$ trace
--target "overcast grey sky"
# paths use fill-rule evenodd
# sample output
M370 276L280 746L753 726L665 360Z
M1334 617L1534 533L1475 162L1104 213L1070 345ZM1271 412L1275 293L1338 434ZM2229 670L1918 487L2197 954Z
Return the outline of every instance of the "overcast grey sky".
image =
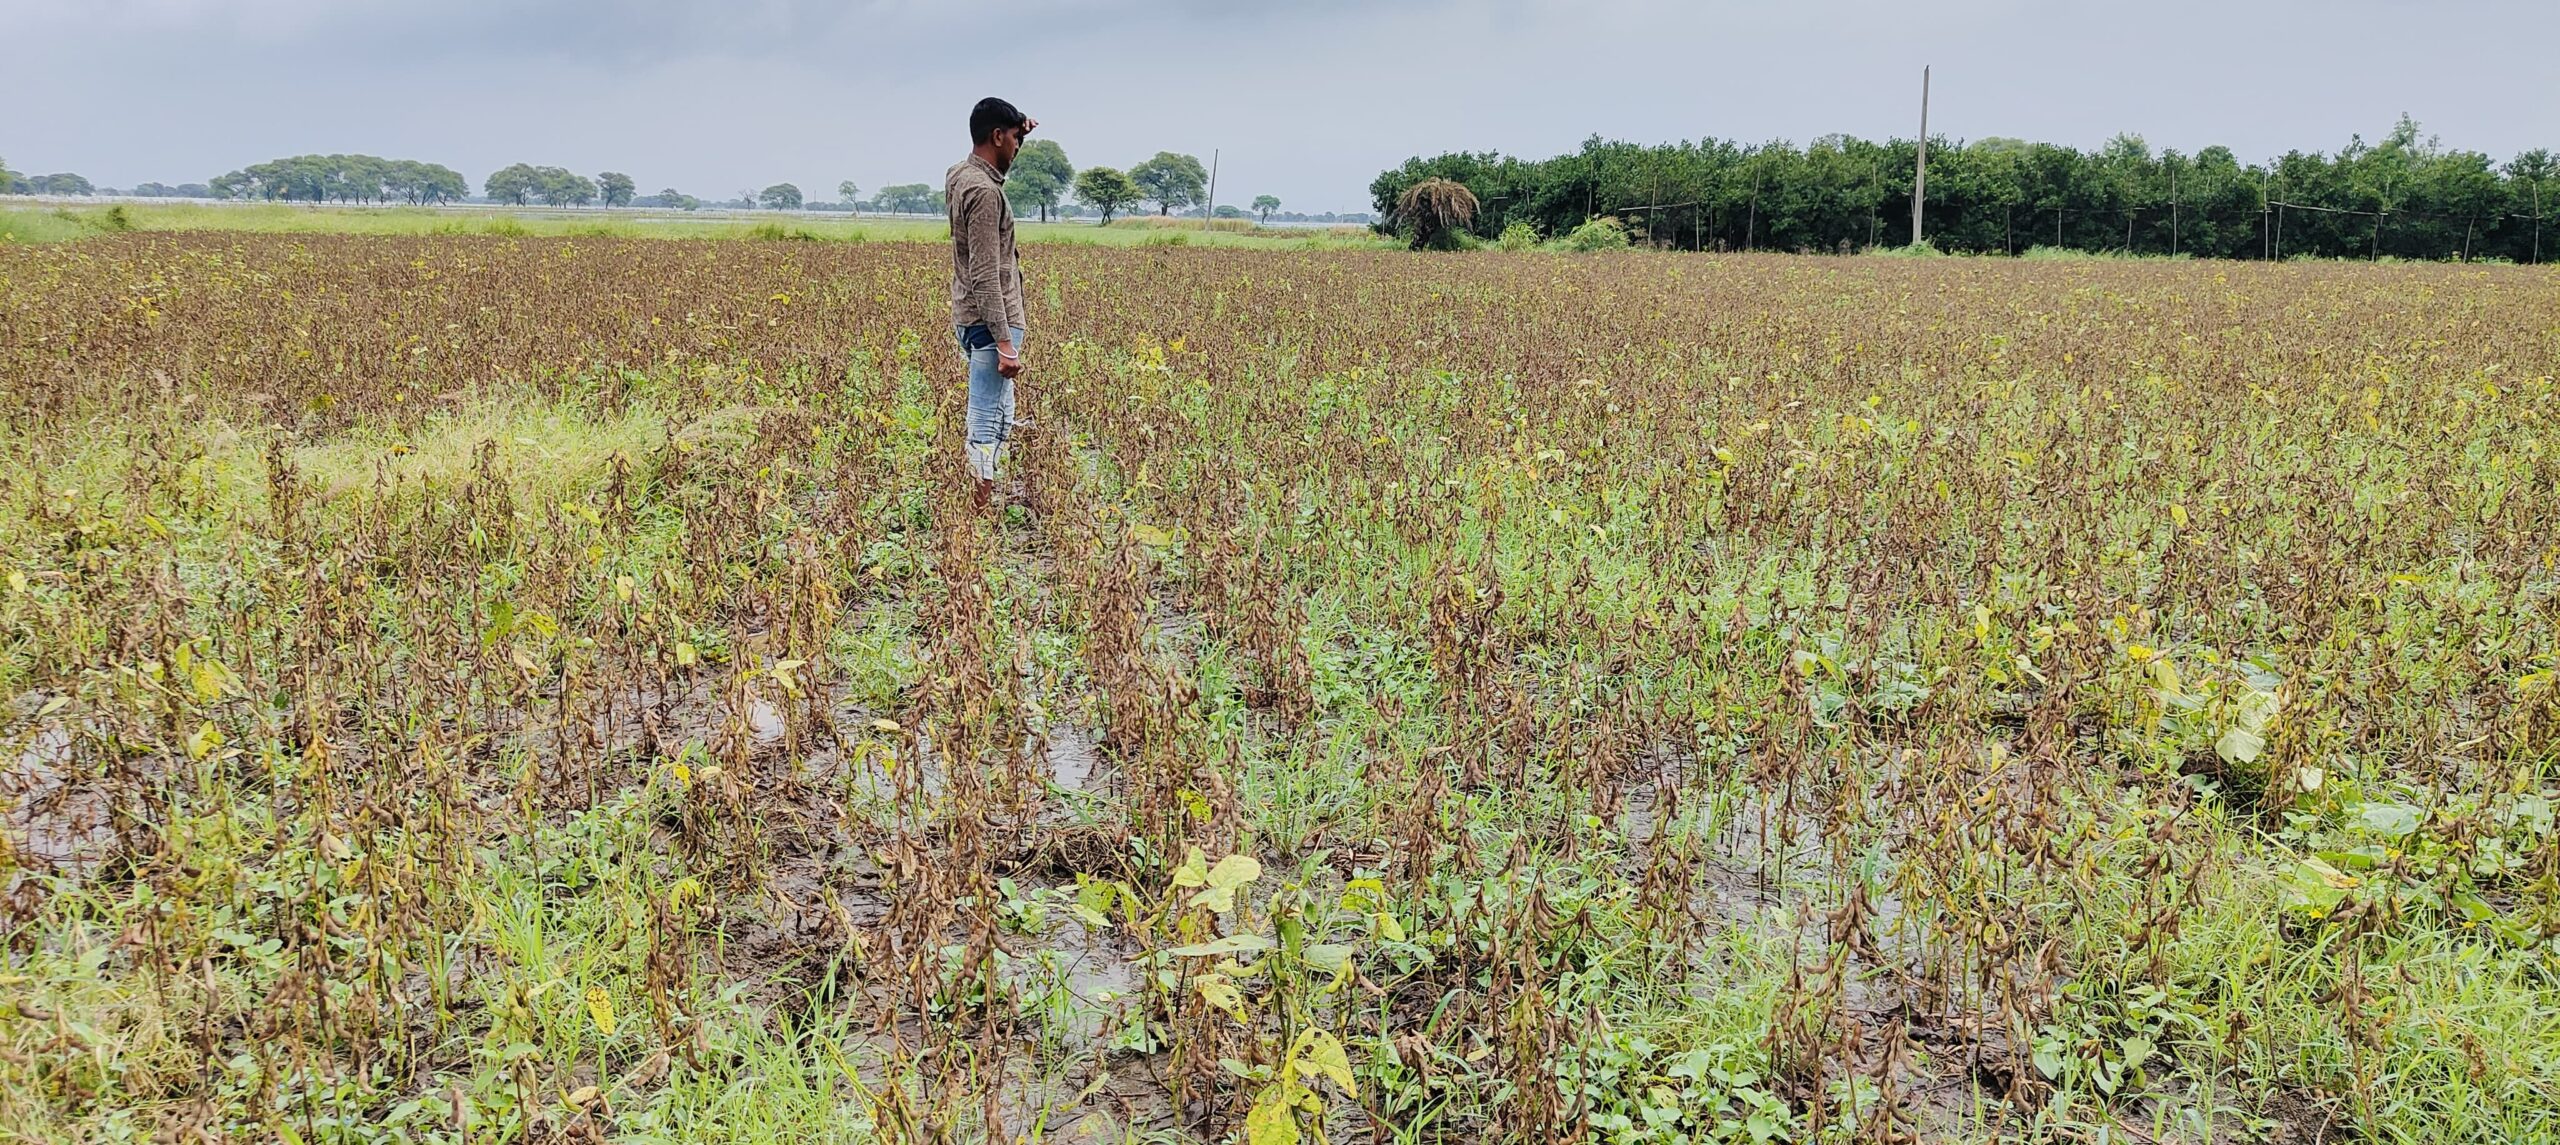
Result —
M1368 179L1410 155L1463 148L1546 157L1595 134L1648 142L1708 135L1749 140L1913 133L1920 65L1935 65L1932 132L1958 138L2004 135L2090 146L2128 130L2163 148L2228 143L2246 160L2380 136L2405 109L2446 142L2504 158L2528 146L2560 146L2560 4L2552 0L2087 2L1816 0L1746 4L1658 0L1285 0L1236 5L1199 0L838 0L0 0L0 73L14 97L0 124L0 156L20 172L76 171L103 185L195 181L280 154L345 151L442 162L478 181L511 161L630 172L646 193L665 185L709 198L787 180L822 198L838 184L931 181L966 149L965 110L980 94L1003 94L1027 109L1078 165L1129 165L1161 149L1222 154L1221 201L1277 193L1293 210L1365 210Z

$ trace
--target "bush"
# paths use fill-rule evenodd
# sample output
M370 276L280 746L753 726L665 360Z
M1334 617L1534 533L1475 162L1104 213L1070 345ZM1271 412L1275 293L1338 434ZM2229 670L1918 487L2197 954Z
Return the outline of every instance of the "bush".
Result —
M1523 251L1535 249L1541 241L1534 227L1525 222L1515 221L1507 226L1496 241L1495 246L1503 251Z
M1624 224L1614 217L1600 216L1589 220L1576 228L1562 240L1561 247L1568 251L1587 252L1621 249L1629 245L1630 239Z

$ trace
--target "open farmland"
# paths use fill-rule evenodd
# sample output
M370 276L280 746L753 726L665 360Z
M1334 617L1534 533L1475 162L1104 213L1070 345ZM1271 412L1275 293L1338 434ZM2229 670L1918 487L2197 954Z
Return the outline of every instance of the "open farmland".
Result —
M968 513L943 247L557 238L125 234L0 253L0 1089L0 1136L27 1140L1448 1141L2510 1141L2560 1138L2560 570L2560 274L2533 268L1031 248L1030 431L1014 453L1039 512Z

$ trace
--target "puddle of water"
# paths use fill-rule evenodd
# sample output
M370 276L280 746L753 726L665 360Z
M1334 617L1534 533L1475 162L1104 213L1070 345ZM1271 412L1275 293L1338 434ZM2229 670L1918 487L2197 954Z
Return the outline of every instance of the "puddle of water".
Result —
M1091 737L1080 729L1070 726L1048 728L1045 751L1051 782L1060 789L1073 792L1084 791L1096 768L1097 748Z
M786 728L782 713L772 705L759 697L752 701L747 716L747 727L753 746L760 749L777 747L785 740Z
M13 742L0 743L0 826L20 865L74 878L84 878L112 855L119 839L110 822L111 807L105 792L81 782L73 752L73 730L66 724L48 724Z

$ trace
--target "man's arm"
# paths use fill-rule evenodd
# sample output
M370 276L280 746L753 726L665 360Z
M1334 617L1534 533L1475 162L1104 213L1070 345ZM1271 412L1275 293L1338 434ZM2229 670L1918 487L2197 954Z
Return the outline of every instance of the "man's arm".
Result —
M1009 378L1019 371L1017 348L1012 343L1005 295L1000 226L1003 204L1000 194L992 187L978 186L965 190L962 214L969 253L966 277L969 293L980 321L985 324L999 354L999 372Z

